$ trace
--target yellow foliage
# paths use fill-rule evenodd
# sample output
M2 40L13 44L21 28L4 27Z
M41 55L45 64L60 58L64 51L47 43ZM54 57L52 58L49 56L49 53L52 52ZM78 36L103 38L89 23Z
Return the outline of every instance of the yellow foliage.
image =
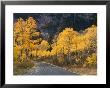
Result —
M58 36L55 46L53 48L53 52L57 51L55 52L59 53L61 52L67 54L68 52L72 50L72 48L70 48L74 43L71 41L80 34L79 33L73 30L75 29L72 28L64 28L66 29L62 31L64 32L61 32Z
M13 52L14 56L14 61L17 61L18 55L18 48L16 47L14 47L13 51L14 49L14 54Z
M61 58L58 58L58 62L61 62L59 63L64 62L64 58L63 57L59 57Z
M86 29L85 31L86 33L85 32L85 37L87 37L87 39L95 38L97 35L97 27L94 25L92 25L92 26Z
M40 34L40 32L36 32L31 35L33 36L39 36Z
M86 62L87 65L96 65L97 59L96 54L94 52L93 54L87 57Z
M22 55L22 63L26 58L26 54L24 52Z
M74 52L87 50L91 47L89 46L96 46L96 41L93 41L96 39L97 33L97 27L93 25L85 30L83 33L80 33L76 31L72 28L66 28L61 32L59 33L54 42L54 44L50 45L52 46L52 50L50 51L47 50L51 47L50 46L47 40L43 40L40 38L35 39L37 40L30 39L34 37L34 36L38 37L42 34L36 30L37 28L37 21L32 17L27 18L29 19L24 20L21 18L18 19L14 24L14 58L16 58L16 60L21 53L22 50L22 54L21 57L23 61L26 57L26 53L32 54L32 56L36 56L46 58L50 56L59 55L65 55L63 54L69 55L69 54ZM86 64L92 65L90 64L96 64L96 55L95 53L91 55L86 59ZM65 58L61 57L57 59L59 62L63 62ZM80 61L78 57L76 60L76 62ZM28 49L27 50L27 51L24 50Z
M35 21L33 17L29 17L26 21L26 26L29 28L33 29L37 28L37 24L36 19Z
M41 35L40 34L40 32L36 32L37 24L36 19L35 21L33 17L29 17L28 19L24 20L21 18L18 19L14 24L14 45L16 45L14 49L14 51L15 55L14 53L15 56L13 57L17 58L19 55L23 57L19 57L22 59L25 59L26 58L25 54L31 52L28 50L36 49L36 45L38 41L32 40L34 41L30 40L31 34L30 36L31 33L35 34L35 36ZM32 53L35 57L35 51L32 51ZM27 51L24 50L28 49L27 50ZM19 54L21 54L22 51L22 55Z
M38 46L38 49L43 51L44 49L44 51L48 49L49 45L49 44L46 40L42 40L41 44Z
M37 48L36 47L36 45L35 44L31 42L29 45L31 49Z
M32 56L36 56L37 55L36 52L38 51L34 50L31 52Z

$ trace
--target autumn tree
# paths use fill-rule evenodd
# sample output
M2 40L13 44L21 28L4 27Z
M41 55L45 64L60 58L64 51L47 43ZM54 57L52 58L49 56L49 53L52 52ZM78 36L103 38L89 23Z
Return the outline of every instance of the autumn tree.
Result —
M72 64L72 62L78 64L83 65L85 60L88 56L89 55L93 53L96 53L96 26L92 25L92 26L88 28L84 31L81 33L79 33L73 30L75 29L71 28L64 28L66 29L62 31L57 37L54 41L53 45L52 43L52 49L51 54L54 58L52 59L58 62L56 63L60 62L63 62L67 64L70 63Z
M57 42L54 46L52 50L52 53L55 54L59 54L57 55L62 57L62 60L64 57L64 62L67 63L71 63L71 54L72 48L71 48L73 44L72 40L77 36L78 36L78 33L77 32L72 29L74 28L65 28L65 30L62 30L64 31L59 34L56 42ZM66 55L66 59L65 57ZM57 53L55 53L55 52L56 52Z
M38 51L37 56L38 54L39 58L45 58L49 56L50 51L48 51L49 46L50 47L49 43L45 40L40 41L42 42L37 46Z
M18 61L20 61L24 58L22 58L23 50L23 46L22 48L24 38L23 35L23 34L25 27L25 21L21 18L20 18L15 22L14 27L14 53L17 53L14 55L18 55L14 57L16 57ZM17 50L17 51L16 52L16 50Z
M85 61L91 60L87 58L91 57L92 59L92 54L95 53L97 53L96 49L97 47L97 27L94 25L93 25L90 27L89 27L82 32L80 33L74 30L74 28L65 28L63 31L56 35L55 36L53 40L53 43L51 44L46 40L44 40L41 36L42 33L37 29L38 24L36 20L32 17L29 17L25 20L24 20L21 18L17 19L15 23L14 24L14 60L17 61L21 62L25 60L32 59L47 59L52 58L53 62L53 63L58 64L67 64L65 65L72 64L82 65L81 66L85 63ZM95 58L94 56L93 58Z
M32 50L36 50L36 46L38 45L41 40L40 36L40 32L38 31L37 30L37 21L33 19L35 18L31 17L27 18L29 19L24 20L21 18L18 19L14 24L14 46L17 47L15 46L19 47L17 46L21 47L19 48L20 54L18 54L18 59L28 59L32 57L33 55L32 54L34 53L29 53L34 51ZM23 54L24 57L22 57ZM35 57L35 54L34 55Z
M83 65L87 57L93 53L96 53L96 49L97 47L96 42L97 44L96 40L96 36L97 32L96 34L97 29L95 25L92 25L92 26L86 29L85 30L84 32L79 35L76 39L77 43L76 46L77 44L77 53L76 58L77 56L76 61L77 61L81 64ZM74 40L75 42L75 39Z

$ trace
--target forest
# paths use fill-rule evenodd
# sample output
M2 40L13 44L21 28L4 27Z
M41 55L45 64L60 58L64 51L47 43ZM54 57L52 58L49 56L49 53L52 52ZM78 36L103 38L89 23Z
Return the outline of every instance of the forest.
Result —
M51 35L47 34L47 32L42 32L39 28L39 21L33 17L31 16L24 19L20 17L15 20L14 19L13 32L13 46L14 64L13 62L14 67L14 71L13 71L15 75L20 75L25 73L25 70L28 70L33 67L35 62L41 62L43 61L47 63L50 63L57 66L68 69L68 70L73 71L73 70L77 72L77 69L81 68L81 71L83 71L83 68L91 69L95 69L95 72L97 68L97 26L96 24L92 24L90 25L86 28L84 30L78 31L74 27L70 26L65 26L61 28L61 30L54 33L55 34L51 33ZM51 25L50 23L48 24L46 24L45 27L47 27ZM96 72L95 73L92 73L96 75ZM80 71L78 71L79 73L80 75ZM87 71L86 74L88 74ZM43 29L46 30L48 29ZM73 69L76 68L75 70ZM53 30L55 30L54 28Z

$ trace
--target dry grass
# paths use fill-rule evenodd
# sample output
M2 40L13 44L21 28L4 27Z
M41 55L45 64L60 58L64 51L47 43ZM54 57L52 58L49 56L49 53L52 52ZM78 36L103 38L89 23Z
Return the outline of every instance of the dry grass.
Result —
M26 73L27 71L28 70L34 66L34 63L33 62L29 60L30 61L26 60L28 61L21 62L17 62L15 63L14 61L13 68L13 74L16 75L22 75Z
M64 67L69 70L68 71L75 73L77 73L81 75L97 75L97 68L90 68L78 67L73 66L69 67Z

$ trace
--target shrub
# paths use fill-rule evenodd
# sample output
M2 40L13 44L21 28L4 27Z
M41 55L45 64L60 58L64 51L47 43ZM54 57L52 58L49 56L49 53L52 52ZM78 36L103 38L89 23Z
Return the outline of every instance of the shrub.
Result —
M93 55L88 56L85 62L86 66L89 67L96 67L97 62L97 58L95 53L91 54Z

